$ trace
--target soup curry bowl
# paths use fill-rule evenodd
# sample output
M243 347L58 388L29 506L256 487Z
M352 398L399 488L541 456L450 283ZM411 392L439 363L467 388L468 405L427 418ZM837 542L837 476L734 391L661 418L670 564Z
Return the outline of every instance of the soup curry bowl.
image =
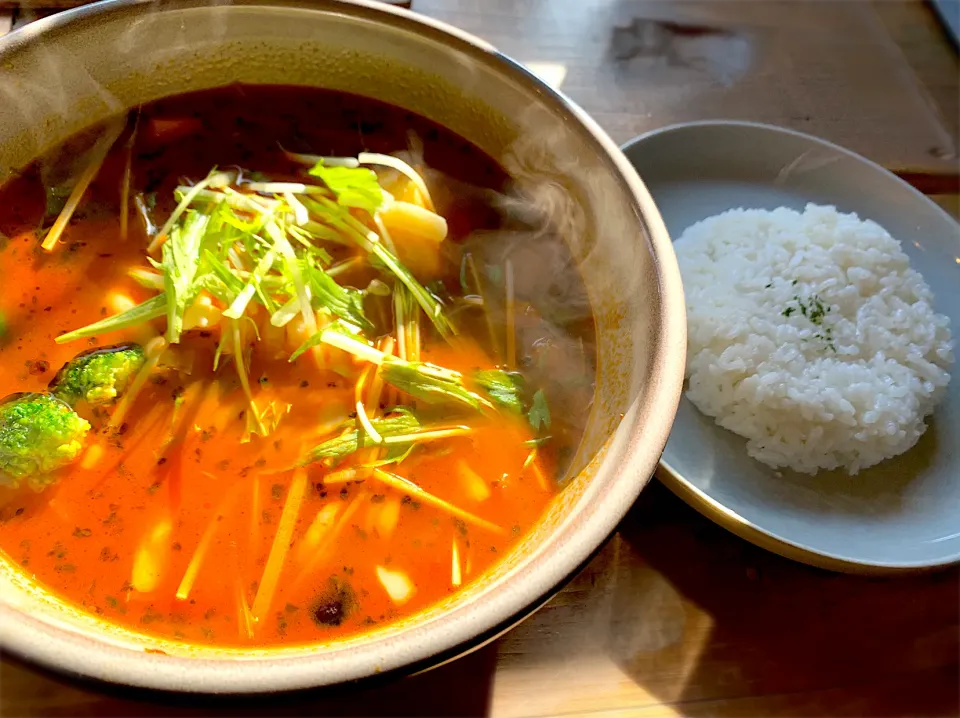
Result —
M556 223L583 280L596 336L596 377L592 403L577 410L585 416L578 444L569 448L558 492L541 518L490 569L446 597L409 616L321 644L239 648L174 641L115 625L71 605L43 587L14 556L0 554L0 648L26 659L70 673L144 688L211 693L259 693L328 685L442 660L495 637L540 603L592 555L614 529L654 471L679 403L685 352L684 306L678 269L665 228L643 184L609 138L582 110L481 40L411 13L363 3L262 1L225 4L175 0L171 2L104 2L39 21L0 41L0 177L4 182L34 159L82 129L159 98L231 85L290 85L344 92L376 99L449 128L497 161L520 184L559 200L566 210ZM568 408L555 401L554 412Z

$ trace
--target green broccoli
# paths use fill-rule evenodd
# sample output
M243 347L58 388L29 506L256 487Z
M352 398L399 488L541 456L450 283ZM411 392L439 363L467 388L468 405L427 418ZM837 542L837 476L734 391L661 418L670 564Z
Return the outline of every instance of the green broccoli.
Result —
M97 348L79 355L63 366L51 382L49 388L61 400L72 406L82 399L86 400L91 406L104 405L114 402L126 389L133 377L146 361L143 348L135 344L123 344Z
M52 395L43 393L17 393L0 400L0 484L17 488L24 480L37 492L56 481L50 474L57 469L75 460L83 448L83 442L91 425L79 416L71 407Z

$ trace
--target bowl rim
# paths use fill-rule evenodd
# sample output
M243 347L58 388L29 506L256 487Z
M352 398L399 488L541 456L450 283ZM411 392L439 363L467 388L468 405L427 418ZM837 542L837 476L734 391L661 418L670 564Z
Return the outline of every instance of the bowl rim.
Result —
M523 564L512 577L490 590L486 598L499 597L501 606L486 601L452 608L451 612L410 628L419 634L415 645L392 637L344 650L350 657L331 662L324 650L310 655L259 657L239 661L228 657L198 658L141 652L51 624L0 602L0 643L3 649L56 670L134 687L176 692L247 694L305 689L349 682L431 661L507 625L583 564L607 539L652 476L661 451L665 445L680 398L685 357L686 319L679 268L666 227L644 183L610 137L573 101L485 41L440 21L389 5L362 0L234 0L222 10L238 7L287 8L322 13L351 13L382 22L398 24L441 40L507 78L530 88L579 125L600 156L616 170L617 180L633 202L639 226L644 226L656 269L661 311L655 322L656 337L649 362L653 380L644 390L643 405L649 417L671 417L617 435L622 447L616 481L612 479L583 511L576 531L561 523L546 539L563 549L543 553L536 565ZM0 57L50 33L67 29L74 23L114 15L136 17L152 0L104 0L44 18L0 39ZM205 0L170 0L162 4L161 11L210 6ZM639 402L634 401L623 421L635 427ZM525 590L503 595L507 586L525 585Z
M701 514L740 537L760 547L790 559L812 566L839 572L869 575L894 575L929 572L948 568L960 562L960 552L936 561L891 562L863 561L828 552L822 552L788 539L745 518L689 481L685 476L661 456L656 475L672 492ZM954 225L958 222L927 196L883 166L847 148L820 137L786 127L761 122L727 119L711 119L675 123L643 133L622 144L621 149L629 161L631 149L649 140L668 134L676 134L701 128L738 128L792 136L842 155L890 178L932 210Z

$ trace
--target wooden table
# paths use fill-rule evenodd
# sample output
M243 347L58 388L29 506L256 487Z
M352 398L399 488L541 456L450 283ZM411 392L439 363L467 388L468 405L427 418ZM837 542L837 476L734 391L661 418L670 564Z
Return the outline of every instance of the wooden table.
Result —
M299 697L262 706L234 705L218 712L230 715L554 716L616 718L659 716L960 716L960 570L890 580L844 576L807 568L748 545L696 514L654 481L631 510L619 532L590 565L544 609L496 643L435 671L378 689ZM906 174L956 213L959 104L957 57L928 8L919 2L647 2L627 0L414 0L414 8L487 38L556 83L595 116L617 141L673 121L725 117L773 122L824 136ZM214 707L191 699L161 705L68 682L7 659L0 660L0 716L213 715Z

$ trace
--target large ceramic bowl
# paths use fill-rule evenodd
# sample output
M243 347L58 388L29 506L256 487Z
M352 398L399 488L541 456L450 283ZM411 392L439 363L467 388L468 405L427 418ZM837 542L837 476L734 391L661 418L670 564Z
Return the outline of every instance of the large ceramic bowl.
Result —
M251 0L229 4L176 0L168 2L105 2L40 21L0 41L0 179L74 132L114 113L163 96L237 82L313 85L375 97L421 114L466 137L509 168L528 168L552 177L564 188L579 218L570 243L580 265L595 317L598 337L597 393L564 489L535 528L494 569L461 592L410 618L370 633L317 646L266 650L218 649L165 642L105 624L62 604L9 561L0 561L0 648L48 666L123 684L181 691L264 692L332 684L411 666L428 665L495 636L544 599L591 555L613 530L654 471L678 405L685 352L685 317L679 273L665 228L643 184L609 138L580 109L482 41L414 14L359 2Z

